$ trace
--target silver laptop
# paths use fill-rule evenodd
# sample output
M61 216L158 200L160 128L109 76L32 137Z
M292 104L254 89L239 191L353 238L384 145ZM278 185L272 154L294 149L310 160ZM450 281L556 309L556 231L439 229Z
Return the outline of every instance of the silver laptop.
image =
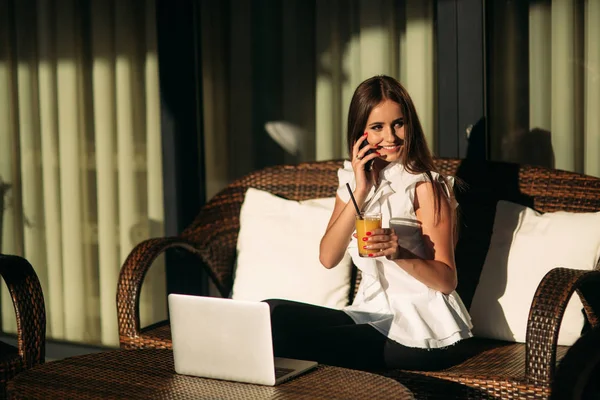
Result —
M168 299L175 371L179 374L273 386L288 380L297 375L317 366L317 362L279 358L274 358L269 307L266 303L197 296L170 294Z

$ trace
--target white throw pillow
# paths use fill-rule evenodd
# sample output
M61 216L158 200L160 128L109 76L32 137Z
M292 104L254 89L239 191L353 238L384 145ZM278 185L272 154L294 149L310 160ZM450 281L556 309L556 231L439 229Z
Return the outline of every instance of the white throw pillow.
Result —
M334 207L335 198L316 199L298 202L284 199L264 191L249 188L246 193L240 216L240 229L237 245L238 256L232 295L234 299L258 301L273 298L287 299L334 308L341 308L347 305L350 287L352 261L348 254L335 268L325 269L319 261L319 246Z
M541 280L547 272L556 267L590 270L594 268L600 256L600 213L580 213L558 212L542 214L530 208L517 204L504 201L500 201L497 206L492 236L490 246L474 296L470 311L474 327L472 332L477 336L525 343L528 317L533 297ZM567 307L561 326L558 343L564 345L572 345L580 335L584 321L581 302L578 295L574 294Z

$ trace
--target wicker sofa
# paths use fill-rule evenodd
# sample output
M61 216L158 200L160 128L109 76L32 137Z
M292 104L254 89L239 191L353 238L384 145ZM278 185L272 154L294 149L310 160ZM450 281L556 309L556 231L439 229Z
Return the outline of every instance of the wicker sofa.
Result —
M567 347L557 345L559 325L567 303L575 290L581 296L589 323L597 327L600 307L600 271L597 265L594 271L585 271L555 268L540 283L530 310L525 344L475 338L466 361L442 371L428 372L393 370L380 373L398 380L410 388L420 398L549 398L557 362L569 351ZM117 303L121 347L126 348L170 348L170 329L167 321L142 329L139 323L138 306L143 278L156 257L169 248L178 248L197 255L223 297L229 293L233 283L232 272L235 260L240 208L247 188L254 187L294 200L333 196L337 187L337 171L342 162L338 160L272 167L252 173L230 184L203 207L194 222L179 237L157 238L141 242L130 254L122 268L118 285ZM462 211L460 233L456 251L459 285L457 290L468 308L471 303L489 245L497 202L502 199L532 207L543 212L559 211L586 212L600 211L600 179L569 172L515 164L455 159L436 159L437 165L442 172L460 177L466 186L457 195ZM361 278L357 272L354 288Z

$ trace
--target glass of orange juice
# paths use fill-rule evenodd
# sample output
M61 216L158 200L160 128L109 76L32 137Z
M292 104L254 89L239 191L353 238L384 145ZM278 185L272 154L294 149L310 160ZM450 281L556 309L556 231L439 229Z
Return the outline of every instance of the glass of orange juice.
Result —
M356 228L356 232L358 243L358 250L359 256L364 257L368 257L368 254L373 253L373 249L364 249L363 247L366 242L362 239L369 236L366 235L367 232L371 232L376 229L380 229L382 226L382 218L381 213L362 213L357 215L355 220Z

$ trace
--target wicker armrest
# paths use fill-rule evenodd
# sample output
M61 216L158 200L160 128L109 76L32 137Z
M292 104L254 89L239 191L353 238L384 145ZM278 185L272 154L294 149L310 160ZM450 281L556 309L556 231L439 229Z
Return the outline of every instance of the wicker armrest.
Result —
M183 232L181 236L195 244L198 254L206 265L207 271L212 279L221 296L225 297L230 293L233 283L233 267L237 253L236 250L237 238L239 227L239 217L228 217L225 215L221 215L217 221L212 220L215 218L212 214L226 214L227 210L222 207L217 210L213 210L212 207L205 207L195 222L193 229L189 229Z
M169 248L181 248L196 254L196 248L188 241L179 237L167 237L165 238L155 238L146 240L137 245L129 254L122 267L120 272L117 289L117 308L119 331L120 337L136 337L140 336L139 303L142 283L144 278L155 259Z
M600 271L596 270L591 271L562 268L554 268L543 278L538 287L531 306L528 322L526 338L526 378L530 383L538 385L548 385L552 382L555 371L557 344L560 325L567 305L572 295L576 290L580 296L590 322L594 325L598 325L598 305L593 297L595 293L600 291Z
M6 284L11 295L16 314L18 345L18 351L23 360L23 367L28 368L44 362L45 352L46 317L43 293L39 280L31 264L25 259L18 256L0 255L0 273Z
M239 215L245 192L242 188L229 187L208 202L202 209L192 224L182 232L181 237L194 243L213 280L222 297L226 297L231 290L233 283L233 267L235 263L237 239L240 226Z

